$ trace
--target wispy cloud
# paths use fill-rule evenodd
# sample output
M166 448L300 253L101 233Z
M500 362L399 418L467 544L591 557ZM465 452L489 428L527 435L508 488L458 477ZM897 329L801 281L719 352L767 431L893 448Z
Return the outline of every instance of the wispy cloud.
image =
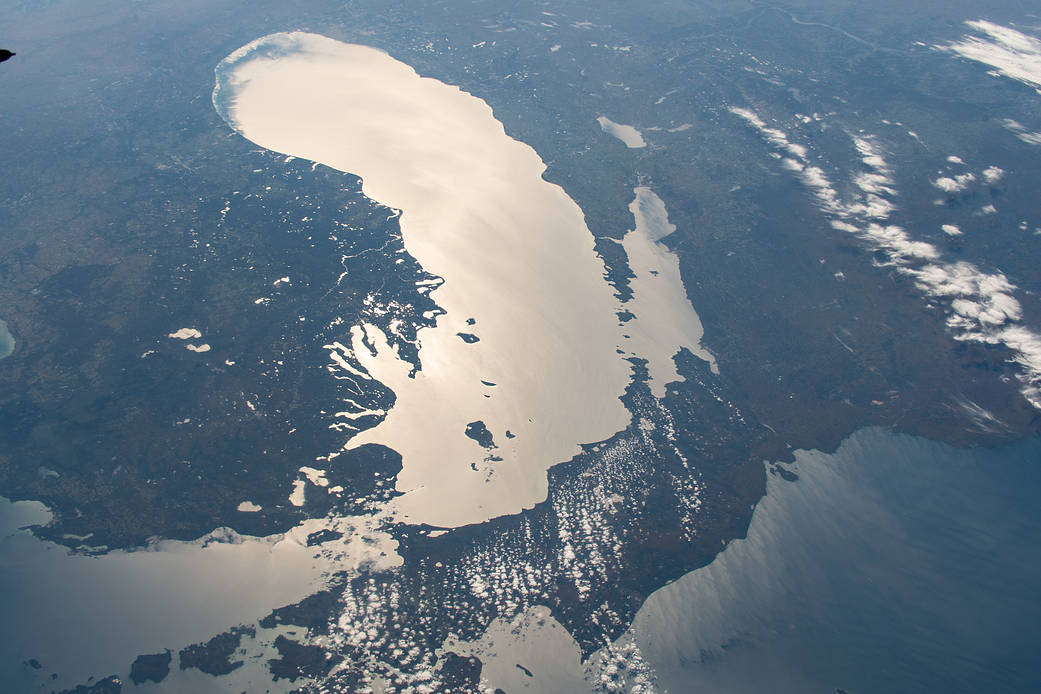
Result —
M1004 126L1018 137L1022 141L1032 145L1041 146L1041 132L1030 132L1027 128L1017 121L1007 117L1003 122Z
M979 62L994 68L992 74L1005 76L1037 88L1041 87L1041 40L1012 28L982 20L965 22L975 33L967 35L961 39L936 48L954 53L962 57Z
M948 309L947 324L956 339L991 344L1002 344L1012 350L1014 360L1020 367L1021 392L1033 406L1041 410L1041 336L1021 324L1022 307L1013 294L1016 287L1000 272L987 273L971 263L945 261L939 249L931 243L915 240L900 226L890 223L889 218L895 207L896 190L892 172L877 141L868 135L851 135L853 145L859 155L861 169L851 174L853 193L844 199L821 168L811 164L806 146L794 142L789 134L765 121L751 109L732 108L731 112L745 120L776 150L785 168L795 173L815 198L819 208L829 219L831 227L855 235L873 249L884 252L890 266L912 279L919 290L932 299L944 302ZM949 192L960 191L976 178L972 173L938 179L933 184ZM998 180L1004 172L992 166L983 173L985 181ZM961 234L961 230L953 225L943 225L942 230L949 235Z

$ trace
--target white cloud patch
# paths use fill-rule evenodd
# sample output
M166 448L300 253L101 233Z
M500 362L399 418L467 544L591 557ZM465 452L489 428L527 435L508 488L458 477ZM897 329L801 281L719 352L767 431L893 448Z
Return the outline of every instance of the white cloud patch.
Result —
M1003 122L1004 126L1018 137L1022 141L1037 146L1041 146L1041 132L1032 132L1020 123L1007 117Z
M983 170L982 175L985 182L990 185L996 184L998 182L1004 177L1005 171L997 166L990 166Z
M1037 89L1041 86L1041 42L1038 38L1021 32L1015 29L983 20L965 22L975 34L966 35L963 39L936 48L954 53L964 58L985 64L993 68L992 74L1001 75L1021 82Z
M805 146L793 142L787 133L766 123L759 115L749 109L732 108L731 112L745 120L777 151L785 168L796 174L811 193L833 229L855 235L873 249L884 253L888 260L887 265L912 278L918 288L929 298L946 301L948 311L947 324L956 339L1004 345L1013 352L1013 360L1020 368L1021 392L1034 407L1041 409L1041 336L1020 324L1023 309L1012 294L1016 288L1001 272L987 273L971 263L945 261L937 247L929 243L915 240L901 227L887 222L895 206L895 183L881 147L873 137L851 134L853 144L860 156L860 170L851 174L852 194L844 198L821 168L811 163ZM976 178L972 173L938 179L932 183L947 192L959 192ZM1004 175L996 166L983 172L985 180ZM942 230L949 235L959 235L962 231L954 225L943 225Z
M949 194L953 194L961 192L967 188L969 184L976 180L975 174L970 173L966 173L950 177L941 177L933 181L933 185L939 189Z

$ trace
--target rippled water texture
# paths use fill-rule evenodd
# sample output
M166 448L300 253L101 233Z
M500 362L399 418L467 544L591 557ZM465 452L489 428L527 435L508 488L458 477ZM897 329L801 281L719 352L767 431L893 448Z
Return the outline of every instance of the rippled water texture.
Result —
M938 443L875 429L855 433L833 456L815 451L799 451L795 468L801 479L793 483L771 475L768 493L755 512L747 539L735 542L712 563L653 594L638 614L631 633L667 691L794 692L847 690L853 692L1020 692L1041 690L1041 612L1036 591L1041 582L1041 514L1036 503L1041 490L1041 440L998 451L959 451Z

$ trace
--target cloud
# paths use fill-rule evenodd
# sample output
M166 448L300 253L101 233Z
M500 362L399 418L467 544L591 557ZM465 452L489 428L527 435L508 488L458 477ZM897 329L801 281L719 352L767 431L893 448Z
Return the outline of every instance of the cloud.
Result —
M834 229L854 235L872 248L885 254L888 265L912 279L919 290L928 297L945 302L948 310L947 325L957 340L1006 345L1013 353L1013 360L1020 368L1021 393L1035 407L1041 410L1041 336L1020 324L1023 309L1013 293L1016 288L1001 272L985 272L974 264L962 261L945 261L937 247L927 242L914 240L904 228L887 222L895 207L896 188L891 170L877 141L869 136L851 135L853 144L860 157L860 170L851 174L852 194L844 199L821 168L810 162L808 148L794 142L786 132L769 125L757 114L749 109L732 108L731 112L745 120L772 146L779 150L782 164L801 179ZM968 173L934 180L933 185L947 192L959 192L976 179L975 175ZM997 167L989 167L981 174L987 182L999 181L1004 172ZM951 237L963 233L956 225L944 224L941 229Z
M933 181L933 185L948 194L952 194L964 191L968 186L969 183L973 182L976 178L974 174L970 173L966 173L951 177L941 177Z
M1024 126L1018 122L1007 117L1003 122L1004 126L1018 137L1022 141L1032 145L1041 146L1041 132L1031 132Z
M983 178L986 183L992 185L998 182L1003 178L1005 171L997 166L990 166L982 171Z
M1000 74L1036 88L1041 87L1041 40L1011 28L983 20L965 22L977 35L967 35L959 41L949 43L945 46L935 46L939 49L954 53L964 58L985 64L994 68L993 74Z
M805 186L811 191L821 211L829 216L831 226L838 230L857 235L875 248L886 252L894 265L910 259L930 259L938 256L938 249L926 242L914 241L900 226L885 223L896 208L891 199L897 195L891 170L878 143L871 136L851 135L852 143L859 155L862 170L854 175L851 182L854 195L844 200L830 178L820 166L810 163L808 147L792 141L791 137L780 129L770 126L751 110L742 108L732 108L731 112L742 118L757 130L766 141L782 152L782 165L799 176Z

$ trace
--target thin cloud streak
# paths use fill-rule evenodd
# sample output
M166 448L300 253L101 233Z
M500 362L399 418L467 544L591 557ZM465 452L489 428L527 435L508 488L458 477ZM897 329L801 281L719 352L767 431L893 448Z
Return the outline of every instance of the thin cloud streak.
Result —
M821 168L810 163L806 146L794 142L783 130L768 124L751 109L733 107L729 110L749 124L780 154L783 166L797 175L810 192L834 229L851 234L886 256L886 261L878 264L889 266L912 279L918 289L930 298L943 301L948 309L947 325L956 340L1006 345L1013 353L1013 360L1020 368L1021 393L1035 407L1041 410L1041 336L1021 324L1022 307L1012 294L1016 288L1001 272L986 273L970 262L945 262L940 251L934 244L915 240L901 227L889 222L897 193L891 170L877 141L867 135L850 135L860 158L861 170L852 175L853 194L845 200ZM959 191L976 179L971 173L951 178L942 178L932 183L944 190L948 180ZM994 167L983 175L988 182L998 180L1004 172ZM961 233L959 228L946 224L942 230L951 235Z

